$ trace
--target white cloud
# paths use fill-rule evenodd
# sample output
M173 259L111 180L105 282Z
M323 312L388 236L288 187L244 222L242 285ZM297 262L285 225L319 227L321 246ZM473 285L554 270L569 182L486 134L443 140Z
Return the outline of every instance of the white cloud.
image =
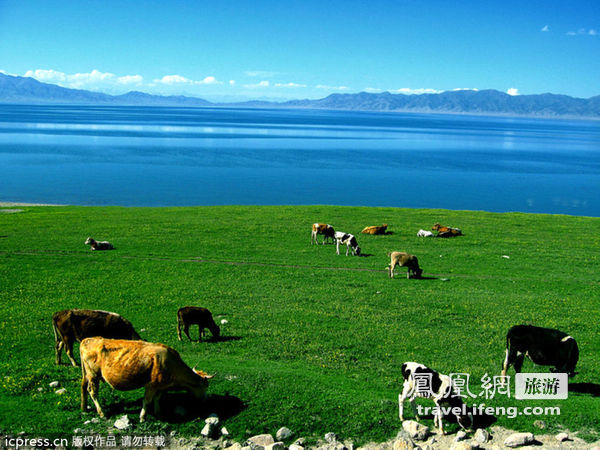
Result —
M347 90L350 88L346 86L337 86L321 85L317 85L315 86L317 89L332 90L339 91L343 90Z
M263 71L258 70L254 71L246 71L245 74L250 77L256 77L267 78L272 77L277 74L275 73L277 72L267 71Z
M383 92L383 90L378 88L376 88L368 87L364 89L365 92L372 93L378 93Z
M550 26L546 25L539 31L545 32L549 32L549 27Z
M517 88L509 88L506 93L509 95L514 96L520 95Z
M65 73L52 70L38 69L33 71L29 70L22 76L26 77L30 77L42 82L63 82L67 80L67 77Z
M451 90L454 91L477 91L480 89L476 88L455 88Z
M414 94L418 95L423 94L437 94L443 92L442 90L438 90L429 88L420 88L416 89L406 88L399 88L401 89L390 90L391 93L396 93L408 95Z
M164 76L160 79L155 79L154 82L160 84L172 86L177 85L200 85L219 84L223 83L219 81L213 76L208 76L201 80L193 80L186 77L179 75L175 74L173 75L168 75Z
M141 75L125 75L127 76L122 76L117 78L118 83L127 85L128 84L142 84L144 79Z
M234 86L236 83L236 81L234 80L229 80L229 84L232 86Z
M576 31L570 31L566 33L566 34L570 36L581 35L597 36L599 32L595 29L590 29L588 30L584 28L581 28Z
M300 84L291 82L289 83L276 83L275 86L277 87L296 88L303 88L308 87L304 84Z
M254 84L247 84L243 86L246 88L253 89L260 88L270 87L270 82L267 80L263 80L258 83Z

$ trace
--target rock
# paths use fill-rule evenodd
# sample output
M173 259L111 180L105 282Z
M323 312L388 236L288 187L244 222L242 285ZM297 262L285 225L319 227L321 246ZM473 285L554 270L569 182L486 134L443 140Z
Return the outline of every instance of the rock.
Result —
M479 446L475 443L470 443L463 441L459 441L461 442L456 442L452 445L451 450L474 450L479 448Z
M212 436L214 433L214 425L208 423L207 422L201 431L201 435L207 437Z
M292 432L289 428L285 427L283 427L278 430L276 434L276 438L278 441L282 441L288 439L292 436Z
M406 436L400 432L393 443L393 450L411 450L415 449L415 446L411 439L407 436Z
M428 427L417 422L412 420L405 420L402 424L404 431L406 431L411 439L422 441L426 440L429 435L430 435L430 431Z
M284 450L285 448L285 446L283 442L275 442L275 443L268 445L265 448L265 450Z
M92 423L91 420L88 420L84 422L84 425L87 425Z
M459 430L456 434L455 439L454 437L454 442L458 442L463 440L467 438L467 434L465 431L461 430Z
M220 323L223 325L227 324L229 322L225 319L222 319Z
M486 443L489 441L490 437L489 433L485 430L480 428L481 429L477 429L473 437L476 442L480 443Z
M296 439L294 442L294 444L300 446L304 446L306 441L306 439L301 437L301 438Z
M569 435L563 431L555 436L555 439L559 441L559 442L563 442L567 440L569 440Z
M533 434L526 432L521 433L515 433L506 438L503 444L508 447L517 447L530 444L534 442L535 438Z
M40 387L38 388L37 389L38 392L43 392L44 390L44 388L42 387Z
M97 417L93 417L91 420L92 423L97 424L101 422L101 419Z
M300 445L296 444L293 444L289 446L289 450L304 450L304 447Z
M220 433L224 436L229 436L229 434L228 430L224 427L222 427L220 431Z
M269 445L275 443L274 438L269 434L263 434L259 435L255 435L247 440L247 444L253 449L258 448L264 448Z
M73 430L73 434L75 434L75 435L83 433L83 429L79 428L77 428Z
M61 384L57 381L54 381L49 383L49 387L54 388L58 387Z
M542 430L547 428L547 425L545 421L541 420L536 420L533 422L533 426L537 428L542 429Z
M325 441L331 444L336 443L337 441L337 436L335 433L331 432L330 432L326 434L325 435Z
M235 443L224 449L227 450L241 450L242 448L241 444L237 443Z
M130 427L130 423L129 419L127 415L123 415L118 419L114 422L114 427L120 430L122 430L126 429Z
M66 394L67 392L66 388L62 388L57 390L56 389L55 394L60 395Z

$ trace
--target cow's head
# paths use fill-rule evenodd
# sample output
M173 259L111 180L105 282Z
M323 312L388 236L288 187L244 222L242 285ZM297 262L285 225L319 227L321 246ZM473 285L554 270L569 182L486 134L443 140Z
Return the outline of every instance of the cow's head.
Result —
M85 242L85 245L90 245L95 241L90 237L88 237Z
M440 229L441 228L441 224L437 223L432 226L432 230L434 230L435 231Z
M415 274L416 278L421 278L423 271L423 269L419 268L415 270Z

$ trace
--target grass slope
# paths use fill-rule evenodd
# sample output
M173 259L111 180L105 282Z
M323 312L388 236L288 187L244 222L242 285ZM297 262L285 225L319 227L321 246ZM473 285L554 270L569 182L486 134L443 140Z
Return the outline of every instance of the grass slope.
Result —
M508 327L520 323L559 328L575 336L580 347L579 375L570 383L597 383L600 377L600 343L597 332L600 219L580 217L388 208L231 206L190 208L26 207L21 214L0 214L0 355L0 432L69 433L96 413L79 413L80 370L69 366L55 367L50 315L57 310L76 307L116 311L131 320L145 339L174 346L189 364L217 374L209 387L210 394L236 396L246 407L225 421L227 427L236 439L288 426L301 436L318 436L330 431L359 442L390 439L398 431L397 397L401 387L400 364L413 359L445 373L470 372L472 392L479 393L483 374L499 375ZM469 401L497 406L561 406L561 416L543 418L552 430L565 427L595 438L600 417L600 400L589 394L570 392L569 400L528 402L502 397ZM180 343L176 336L176 309L189 304L204 306L228 322L221 334L240 338L220 342ZM366 258L336 256L334 246L309 246L310 224L316 221L331 223L336 229L356 234ZM103 383L99 400L111 415L140 413L142 391L114 392ZM406 280L403 267L393 281L386 276L387 252L396 250L417 254L427 280ZM152 418L137 431L158 432L174 429L184 434L198 435L203 425L203 418L170 424ZM416 238L416 232L437 222L462 228L465 236L448 240ZM498 425L529 431L537 417L521 416L514 419L498 417ZM87 236L111 240L117 250L91 253L83 243ZM393 235L363 236L358 233L365 226L386 223ZM58 379L68 392L58 397L47 384ZM524 371L548 371L526 361Z

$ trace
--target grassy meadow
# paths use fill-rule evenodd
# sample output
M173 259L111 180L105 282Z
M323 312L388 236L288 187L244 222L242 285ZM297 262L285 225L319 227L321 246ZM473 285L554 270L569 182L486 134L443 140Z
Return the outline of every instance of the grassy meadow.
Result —
M131 321L144 339L173 346L188 364L216 374L209 387L212 402L234 439L288 427L298 436L321 436L330 430L357 443L387 440L400 429L397 402L402 382L400 367L404 361L418 361L444 373L470 373L472 392L481 393L481 376L500 374L508 328L523 323L561 329L577 339L581 355L568 401L521 401L504 396L467 401L495 406L561 406L561 416L498 418L497 424L516 430L534 431L533 422L543 418L549 430L570 429L589 439L598 439L600 416L600 361L599 316L600 218L505 213L322 206L231 206L176 208L68 207L22 207L23 213L0 214L0 433L70 434L96 415L95 410L80 413L80 369L67 365L55 366L51 316L54 311L69 308L103 309L120 313ZM102 383L99 400L112 423L120 414L129 413L137 431L162 433L175 430L184 435L199 435L206 409L183 419L173 416L137 423L143 391L119 392ZM224 341L193 343L176 340L176 310L185 304L209 307L217 321L228 320L221 330ZM364 257L336 256L334 245L310 245L310 225L318 221L357 235ZM406 279L406 269L400 267L394 280L386 276L387 252L399 250L417 254L426 279ZM465 236L451 239L417 238L419 228L429 229L436 222L461 228ZM88 236L113 242L115 251L92 252L83 243ZM386 222L391 233L381 237L360 235L361 228ZM68 393L57 396L47 383L58 380ZM549 371L525 360L524 372ZM406 416L413 416L407 403Z

